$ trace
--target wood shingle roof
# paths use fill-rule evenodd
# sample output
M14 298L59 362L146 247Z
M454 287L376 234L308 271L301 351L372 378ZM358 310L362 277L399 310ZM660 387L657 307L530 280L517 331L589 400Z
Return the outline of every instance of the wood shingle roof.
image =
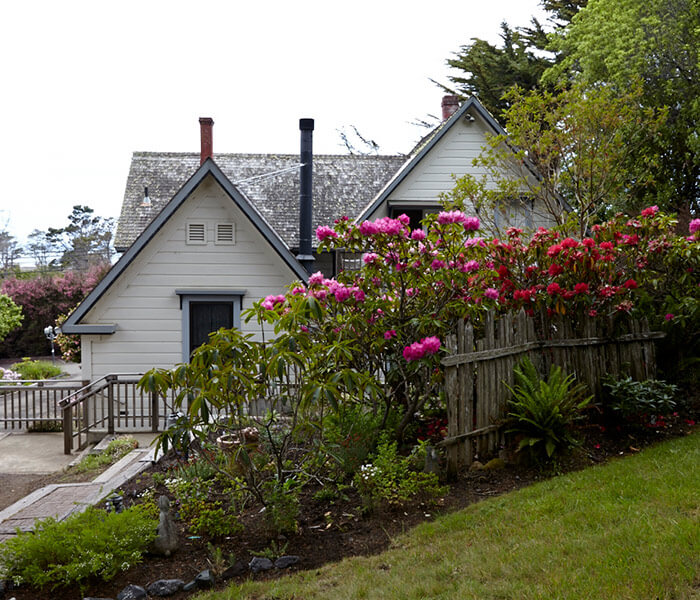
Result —
M298 248L299 222L299 156L267 154L214 154L213 160L225 175L247 198L290 248ZM380 191L406 161L406 156L344 155L315 155L313 159L313 198L314 202L313 229L321 225L332 225L334 220L345 215L354 218ZM124 252L200 166L200 153L134 152L115 238L115 248ZM151 206L142 206L145 186L148 190Z

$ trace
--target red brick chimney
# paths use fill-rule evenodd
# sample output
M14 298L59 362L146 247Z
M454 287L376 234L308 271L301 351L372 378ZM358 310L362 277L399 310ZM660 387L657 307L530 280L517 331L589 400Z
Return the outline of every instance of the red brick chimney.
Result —
M199 118L201 137L201 156L200 165L204 163L207 158L213 158L213 128L214 122L212 118L204 117Z
M442 117L443 121L449 119L459 108L459 100L458 96L454 95L445 95L442 100Z

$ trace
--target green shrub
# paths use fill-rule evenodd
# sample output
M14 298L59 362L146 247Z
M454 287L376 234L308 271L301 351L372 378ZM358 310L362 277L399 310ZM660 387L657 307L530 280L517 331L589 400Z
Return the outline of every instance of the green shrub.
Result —
M612 412L627 420L632 420L644 415L663 415L673 412L677 406L675 396L678 390L677 386L658 380L635 381L629 376L620 380L607 379L603 384L607 392L607 406Z
M300 510L300 503L298 495L299 483L295 478L291 478L281 483L276 480L269 480L264 483L263 490L265 505L265 519L269 527L278 534L296 533L298 526L297 520Z
M21 533L0 545L0 577L39 588L47 586L54 588L58 586L84 582L87 578L95 576L107 580L141 561L143 554L156 536L157 521L149 517L137 506L118 513L109 513L89 507L84 513L75 514L60 522L50 518L36 523L35 532Z
M24 380L39 380L52 378L62 374L62 370L57 366L47 361L32 360L28 357L24 357L21 362L11 365L11 370L19 373Z
M337 462L342 472L349 475L354 474L365 461L374 448L378 439L381 417L373 414L361 406L345 406L341 404L338 411L331 414L326 420L324 433L326 450Z
M201 535L214 538L235 534L243 530L243 526L239 521L236 515L229 514L222 507L220 502L211 502L204 500L197 500L195 499L181 505L180 515L188 525L189 530L195 535Z
M389 441L388 437L382 436L378 444L376 452L371 463L362 465L354 477L354 482L368 509L372 509L378 504L400 505L419 495L435 498L444 492L435 473L428 473L418 472L411 469L411 457L403 457L398 454L396 441Z
M546 456L548 460L556 453L575 445L577 441L571 430L571 425L580 415L580 411L591 401L591 396L585 396L586 387L582 384L574 384L574 375L565 375L560 367L552 365L547 381L542 380L530 359L526 357L514 370L516 384L514 388L508 388L512 394L509 404L510 429L506 433L514 433L521 438L517 450L528 449L535 458Z

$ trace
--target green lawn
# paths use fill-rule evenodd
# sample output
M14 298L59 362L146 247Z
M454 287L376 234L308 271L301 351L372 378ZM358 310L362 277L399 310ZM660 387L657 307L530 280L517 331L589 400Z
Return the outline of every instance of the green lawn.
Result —
M700 433L649 448L637 455L615 460L607 465L559 477L479 504L423 525L396 539L390 550L376 557L348 559L316 571L301 573L272 582L248 583L220 592L197 596L198 600L269 599L480 599L603 599L607 600L700 599Z

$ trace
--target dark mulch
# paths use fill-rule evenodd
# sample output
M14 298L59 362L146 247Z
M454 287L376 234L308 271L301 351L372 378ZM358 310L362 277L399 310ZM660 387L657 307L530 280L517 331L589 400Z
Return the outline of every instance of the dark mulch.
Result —
M8 593L8 598L14 596L17 600L82 599L83 595L114 598L129 583L144 585L163 578L179 578L189 582L200 571L209 567L207 541L222 549L224 557L234 554L238 560L248 563L255 553L269 549L272 543L288 555L298 555L302 560L290 570L308 570L350 556L375 554L387 549L393 538L422 522L435 519L439 515L461 509L475 502L509 492L555 474L527 466L509 465L503 469L490 471L465 471L449 485L449 492L434 505L419 502L397 509L377 511L367 515L362 515L360 498L351 489L345 498L328 503L314 500L311 488L303 494L299 533L287 537L271 538L258 507L251 509L241 516L246 531L239 535L212 540L191 537L181 528L181 547L172 557L147 556L143 563L119 575L111 582L92 582L83 593L76 587L49 591L18 588ZM605 462L609 459L640 451L645 446L669 438L688 434L696 428L680 416L666 422L665 429L641 429L631 433L605 430L597 426L590 427L583 432L585 440L582 446L558 464L556 472L566 472ZM166 472L172 461L164 460L122 487L127 505L135 501L139 494L153 485L152 474ZM262 578L279 577L288 571L273 571L248 577ZM188 594L181 592L169 597L177 600L187 598ZM156 486L158 494L167 493L164 487ZM217 587L224 587L228 581L218 581Z

